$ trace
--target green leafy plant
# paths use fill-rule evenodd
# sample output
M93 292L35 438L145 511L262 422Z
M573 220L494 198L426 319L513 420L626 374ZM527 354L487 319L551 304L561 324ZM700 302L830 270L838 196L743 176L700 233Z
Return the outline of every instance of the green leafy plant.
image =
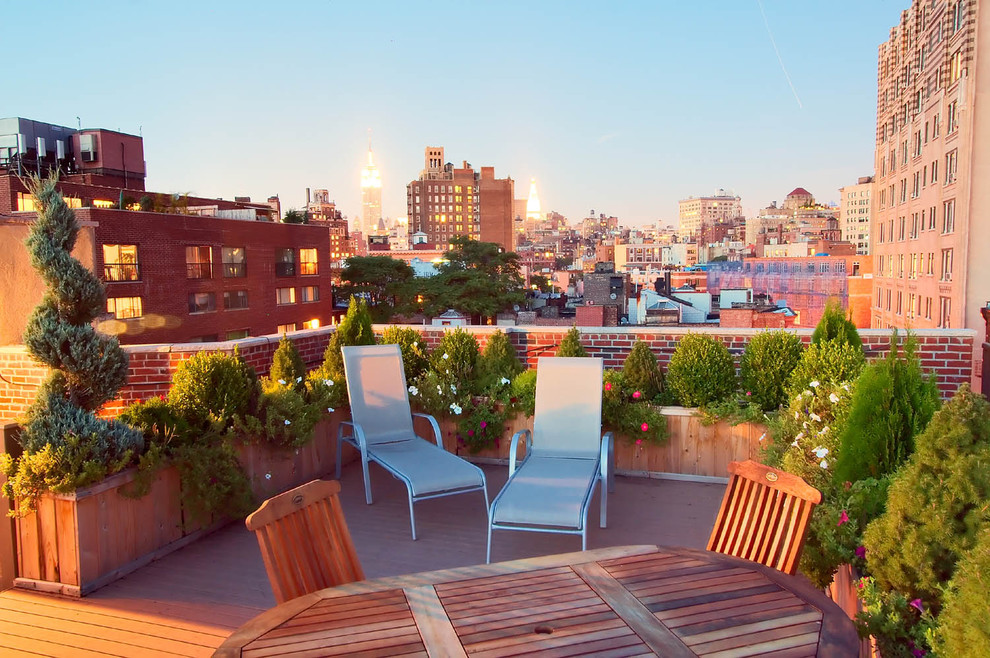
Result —
M938 618L938 625L934 645L939 656L990 656L990 617L987 613L990 608L990 526L984 528L972 549L963 555L957 564L956 573L949 585L944 601L944 607Z
M897 334L895 330L891 343L891 349L885 357L867 365L858 378L852 402L849 421L840 439L841 446L835 472L838 481L854 481L869 477L880 477L893 472L904 462L914 449L914 437L925 428L942 403L935 378L924 375L919 358L915 355L916 341L912 336L908 336L902 356L898 348Z
M826 304L823 314L812 335L811 341L814 346L821 343L835 341L847 344L862 351L862 342L855 325L843 310L837 299L829 299Z
M172 386L168 394L168 400L175 410L190 420L192 424L212 423L220 427L227 427L235 416L244 416L257 398L257 378L253 369L236 353L232 355L220 352L208 352L204 351L179 364L173 376Z
M478 361L478 390L487 392L501 387L506 381L510 381L524 369L519 361L514 347L505 333L498 330L490 336Z
M39 495L46 491L66 491L93 483L130 465L144 449L142 434L120 423L96 418L93 412L115 396L127 378L128 360L116 339L98 333L91 322L105 310L105 291L96 276L71 255L80 227L58 189L56 177L44 180L32 179L27 183L40 208L26 243L34 267L47 286L46 293L27 321L24 340L30 355L51 369L28 412L21 440L24 451L19 460L6 459L2 466L10 479L5 488L19 497L22 512L33 508Z
M794 334L782 330L762 332L754 336L747 345L740 361L741 385L750 402L764 411L776 410L782 405L787 403L786 386L788 380L801 359L804 349L800 339Z
M624 385L641 393L642 399L653 402L658 402L664 387L663 374L658 364L657 359L647 343L637 340L632 347L623 364L622 372Z
M320 370L319 378L330 378L344 382L344 369L341 348L345 346L372 345L376 342L372 327L372 320L365 301L356 297L351 296L347 312L330 338L324 354L324 360Z
M311 404L306 387L301 393L291 385L266 379L262 381L261 391L257 405L250 414L235 418L234 427L239 435L249 437L262 437L272 444L284 447L297 447L308 443L313 437L316 426L325 412L321 401Z
M884 658L915 658L928 655L937 623L932 612L918 599L913 600L899 592L886 590L873 579L868 577L857 582L858 594L863 603L864 610L857 616L856 623L861 636L874 636L880 653Z
M678 401L685 406L702 406L728 398L737 389L737 384L734 361L726 346L710 335L687 333L679 342L670 360L667 370L667 383Z
M804 352L799 363L792 373L787 385L788 398L792 398L809 387L813 381L821 384L854 381L865 365L865 357L862 350L848 343L839 341L825 341L811 345Z
M517 375L511 382L510 397L510 401L513 409L518 411L526 416L531 417L535 414L535 397L537 374L537 369L528 369Z
M561 342L555 355L558 357L587 357L588 353L582 345L580 341L580 332L576 326L572 326L567 332Z
M284 334L273 355L273 360L269 374L270 379L280 383L284 386L289 386L301 393L305 390L305 379L307 372L303 361L293 341L289 340Z
M621 371L606 370L603 374L602 423L604 429L611 431L637 445L644 443L661 444L668 437L666 419L657 407L647 400L637 388L629 386Z
M699 408L697 414L701 419L702 424L706 426L714 425L722 421L734 426L744 423L766 423L770 417L760 406L750 402L750 395L738 393L723 400L711 403Z
M460 442L468 447L469 451L475 453L494 444L498 448L498 442L505 430L505 425L508 415L504 404L498 399L475 397L467 405L458 422L458 438Z
M405 377L407 382L412 383L424 372L429 365L425 340L420 332L412 328L395 326L390 326L385 328L379 341L380 344L398 344L402 355Z
M958 560L975 545L980 529L990 524L990 428L990 404L964 384L952 399L935 414L928 426L916 439L916 450L893 476L885 514L869 525L864 536L868 567L881 588L899 592L911 599L917 599L936 614L941 608L943 586L954 576Z

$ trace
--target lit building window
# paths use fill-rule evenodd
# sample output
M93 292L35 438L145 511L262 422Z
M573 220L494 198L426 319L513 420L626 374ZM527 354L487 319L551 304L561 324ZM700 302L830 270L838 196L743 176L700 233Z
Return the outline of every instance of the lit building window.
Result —
M297 327L296 323L289 323L287 324L281 324L277 326L277 333L282 334L296 331L296 327Z
M277 304L282 305L294 304L296 302L295 289L294 287L287 287L285 288L279 288L276 290Z
M142 297L117 297L115 298L107 298L106 307L107 312L113 314L115 318L120 320L127 319L139 318L143 316Z
M317 249L313 248L308 248L304 249L300 249L300 275L314 275L318 274L318 262Z
M241 329L239 330L234 330L226 332L226 340L235 340L247 338L250 336L249 329Z
M196 279L212 278L212 250L210 246L187 246L185 250L187 270L187 278Z
M321 324L319 320L314 318L303 323L303 329L316 329L320 328Z
M140 274L137 249L137 245L111 244L105 244L102 248L103 254L104 280L109 282L122 281L135 281L140 279Z
M223 276L226 278L241 278L246 276L246 251L245 247L222 247Z

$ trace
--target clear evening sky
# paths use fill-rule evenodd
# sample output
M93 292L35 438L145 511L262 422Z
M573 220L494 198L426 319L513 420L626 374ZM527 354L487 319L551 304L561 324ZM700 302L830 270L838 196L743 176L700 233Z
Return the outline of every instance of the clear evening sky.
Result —
M838 201L838 188L872 172L876 105L876 53L909 0L761 0L749 0L678 2L343 2L213 2L88 2L4 0L0 5L9 47L0 116L18 116L71 126L100 127L144 134L149 190L217 197L280 195L283 209L302 206L305 188L326 188L351 220L360 213L359 171L365 160L368 127L383 180L383 212L392 217L405 214L405 184L419 175L426 145L444 146L448 162L495 166L496 175L515 179L517 199L527 195L531 176L537 179L544 211L557 210L575 222L593 210L617 216L627 225L676 220L678 199L725 189L740 195L748 215L802 185L823 202Z

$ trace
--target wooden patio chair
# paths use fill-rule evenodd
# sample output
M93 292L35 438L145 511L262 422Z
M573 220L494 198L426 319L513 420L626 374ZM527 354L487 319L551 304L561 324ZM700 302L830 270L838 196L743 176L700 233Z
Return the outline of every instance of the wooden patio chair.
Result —
M341 487L337 481L315 480L268 499L246 519L246 528L256 533L266 569L276 600L280 603L317 590L363 580L364 575L345 521L338 496Z
M730 478L708 545L708 550L751 560L791 575L796 573L813 508L822 501L822 494L798 476L748 460L743 462L731 462L728 467Z

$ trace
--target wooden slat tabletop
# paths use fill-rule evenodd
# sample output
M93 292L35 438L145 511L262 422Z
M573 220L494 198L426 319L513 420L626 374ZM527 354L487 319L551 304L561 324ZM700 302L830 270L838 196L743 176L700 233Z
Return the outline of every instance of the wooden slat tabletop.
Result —
M629 546L366 581L329 589L298 598L267 611L239 629L217 650L217 656L336 656L353 655L508 656L527 655L552 656L855 656L859 646L854 626L843 612L806 581L747 561L698 550L650 546Z

